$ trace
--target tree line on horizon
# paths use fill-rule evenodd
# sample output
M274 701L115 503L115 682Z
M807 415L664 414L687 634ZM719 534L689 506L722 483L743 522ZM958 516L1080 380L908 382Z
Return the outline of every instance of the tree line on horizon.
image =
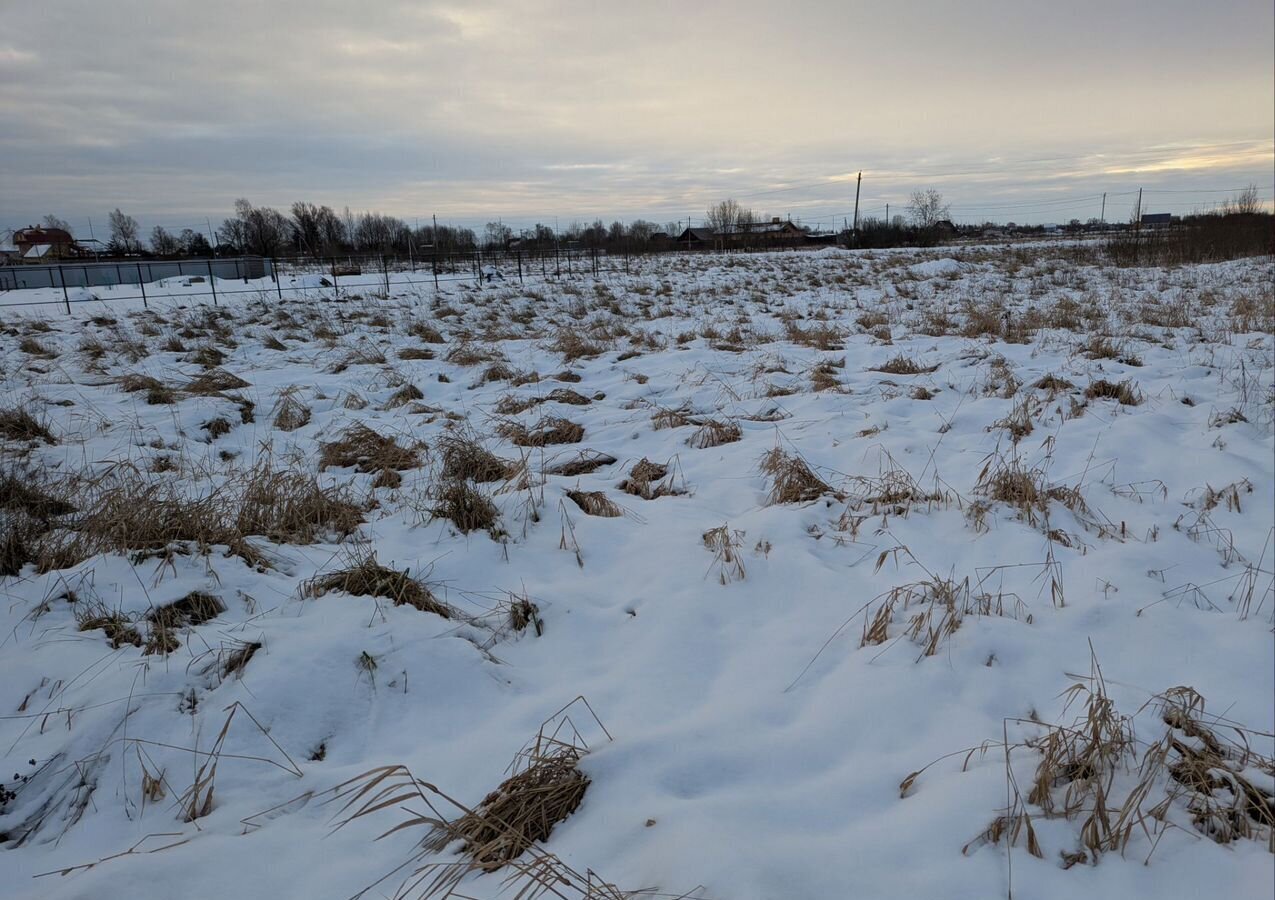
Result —
M478 250L507 249L515 242L522 249L547 250L563 244L591 249L640 251L661 234L672 240L684 229L676 220L662 226L639 217L627 223L616 220L607 225L600 218L587 225L576 220L560 231L543 223L517 231L499 221L488 222L480 232L466 227L430 224L413 226L398 217L371 211L354 214L347 206L340 214L327 205L298 201L286 213L242 199L235 201L233 216L226 217L210 239L204 232L187 227L175 233L157 224L143 242L139 220L117 208L108 215L110 234L107 250L112 255L152 255L160 257L227 255L285 256L289 255L330 256L347 253L424 256L461 254ZM994 223L959 227L950 223L950 207L940 192L931 189L914 191L904 211L888 220L864 217L853 234L854 245L862 248L936 244L947 234L987 228ZM728 198L710 206L703 216L703 227L717 234L742 231L770 220ZM1260 214L1262 209L1256 186L1250 186L1210 215L1224 216ZM73 231L67 221L53 214L43 217L42 227ZM1099 225L1098 219L1072 220L1064 227L1078 232ZM1013 226L1006 226L1026 231L1043 230L1043 226ZM841 232L848 240L850 228Z

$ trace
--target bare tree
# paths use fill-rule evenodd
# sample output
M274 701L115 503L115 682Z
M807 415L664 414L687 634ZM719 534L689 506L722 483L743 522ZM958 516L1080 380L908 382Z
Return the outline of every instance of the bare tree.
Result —
M318 255L326 255L337 251L346 240L345 228L341 220L331 208L325 205L319 206L303 202L297 202L292 205L291 212L292 239L298 249L306 253Z
M512 237L512 229L497 221L487 223L484 230L484 246L489 249L504 249Z
M178 238L169 232L162 226L157 225L152 229L150 241L152 251L158 256L169 256L176 255L180 248Z
M186 227L177 238L180 251L185 256L209 256L213 252L207 238L202 233Z
M231 226L230 231L237 232L238 241L227 241L235 244L244 252L261 256L273 256L286 247L291 237L291 228L288 219L275 209L264 207L254 207L248 200L241 198L235 202L236 219L239 224L238 228ZM228 219L223 229L232 224Z
M71 226L67 221L53 214L46 214L43 219L43 227L47 229L58 229L71 234Z
M939 222L950 218L950 206L944 202L942 194L934 189L913 191L909 206L909 215L914 226L923 229L931 229Z
M641 219L636 219L628 225L628 232L631 240L636 244L642 244L648 242L653 234L659 230L657 225L653 222Z
M137 253L142 247L138 236L140 228L138 221L134 217L124 214L118 207L109 214L110 237L110 249L116 253Z
M735 199L727 199L717 203L708 209L705 214L705 226L716 233L723 233L731 230L739 224L744 211Z
M1255 214L1261 211L1261 205L1256 184L1251 184L1238 194L1232 206L1228 204L1229 208L1238 214Z

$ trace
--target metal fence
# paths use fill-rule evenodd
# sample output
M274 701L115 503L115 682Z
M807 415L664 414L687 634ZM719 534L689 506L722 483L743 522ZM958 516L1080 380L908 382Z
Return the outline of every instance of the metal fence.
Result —
M212 279L253 279L271 276L273 272L271 260L258 257L164 260L125 260L101 262L64 262L53 264L7 266L0 269L0 290L80 288L148 284L171 278Z
M0 303L0 307L29 306L62 306L69 315L74 304L139 300L148 307L150 300L207 297L215 304L224 298L242 294L310 295L329 293L333 298L361 294L390 294L394 289L431 286L436 290L448 284L470 283L475 285L583 277L595 278L630 272L633 264L628 253L610 254L598 249L556 247L541 249L481 250L402 255L345 254L336 256L304 256L134 261L82 262L0 268L0 291L40 288L54 290L62 296L39 300L15 299ZM136 286L138 292L122 294L113 289L127 285ZM99 296L91 291L93 287L112 288Z

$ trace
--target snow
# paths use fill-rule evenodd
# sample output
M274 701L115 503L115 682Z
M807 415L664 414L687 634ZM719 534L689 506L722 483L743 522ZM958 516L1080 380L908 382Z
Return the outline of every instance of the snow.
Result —
M0 809L0 876L11 898L351 896L402 863L422 835L411 828L374 841L406 815L394 807L335 831L330 789L376 766L398 764L470 807L500 783L512 758L555 712L582 695L606 729L573 706L591 782L581 807L553 830L545 849L616 884L705 898L988 897L1014 897L1264 895L1275 873L1265 840L1214 843L1193 828L1182 800L1152 837L1137 829L1126 851L1064 869L1059 855L1079 847L1080 822L1031 809L1043 859L1001 842L963 850L1006 808L1005 735L1017 740L1076 717L1063 692L1100 666L1109 696L1147 744L1165 733L1155 695L1189 684L1269 758L1275 729L1273 393L1269 258L1163 270L1112 269L1064 261L1040 244L1029 262L994 249L647 258L628 276L417 286L343 276L339 292L309 274L280 302L267 278L211 307L206 284L148 285L149 311L105 288L65 317L59 291L10 292L0 340L6 401L39 411L59 443L3 444L50 478L172 458L174 471L147 475L198 496L259 460L301 468L375 502L355 540L296 545L255 540L272 564L260 570L219 549L146 559L103 553L68 568L5 577L0 665L0 780L17 795ZM461 417L487 448L509 461L525 453L533 483L479 485L501 511L502 539L428 518L441 438ZM1001 598L1003 615L967 615L931 656L906 632L915 607L895 613L885 642L860 646L868 619L891 589L936 578ZM218 595L228 611L180 633L181 648L164 657L77 627L76 610L91 597L135 620L195 589ZM305 581L341 567L357 541L477 621L466 623L340 591L307 597ZM428 463L388 489L351 469L317 469L318 448L355 422L430 448ZM136 371L179 386L202 371L186 353L212 341L255 405L255 421L242 423L233 397L200 396L152 406L113 380ZM1051 503L1049 529L999 502L974 515L984 466L1016 458L1052 486L1077 487L1084 505ZM774 447L801 458L833 489L812 502L773 504L758 460ZM1011 323L1073 303L1081 326L1036 330L1026 344L960 331L970 314L1002 303ZM584 426L582 443L523 450L497 434L500 423L552 414ZM210 814L185 823L179 801L231 713ZM741 440L699 450L687 444L697 426L655 428L659 409L737 422ZM670 465L674 494L646 501L617 487L640 458ZM446 360L466 338L539 382L482 381L485 367ZM544 634L492 627L491 609L514 594L538 603ZM903 472L937 500L866 503L867 484ZM272 428L275 403L291 387L313 416L294 432ZM539 474L587 447L618 461L576 477ZM724 524L737 538L742 572L705 547L704 532ZM1136 384L1140 405L1082 396L1097 379ZM624 515L588 516L565 493L603 490ZM542 399L568 387L591 400L500 412L502 398ZM248 642L262 645L239 676L219 677L218 660ZM461 894L497 897L500 875L468 876ZM1097 332L1110 331L1125 362L1084 351ZM1015 444L1003 422L1025 403L1033 430ZM825 350L792 341L828 324L842 332ZM812 369L841 358L834 389L813 390ZM565 359L564 334L598 343L598 355ZM405 382L424 392L419 406L382 407ZM911 376L877 370L901 355L935 371ZM412 320L438 327L449 343L428 345L407 331ZM164 773L164 797L142 801L142 772ZM1036 756L1016 749L1012 771L1027 785ZM219 415L234 426L215 441L201 425ZM1054 392L1032 386L1049 374L1075 385ZM432 349L434 359L399 359L404 348ZM1163 324L1180 303L1190 324ZM1208 497L1232 484L1237 504ZM933 762L904 793L899 782ZM51 355L19 348L31 336ZM395 878L369 896L393 895Z

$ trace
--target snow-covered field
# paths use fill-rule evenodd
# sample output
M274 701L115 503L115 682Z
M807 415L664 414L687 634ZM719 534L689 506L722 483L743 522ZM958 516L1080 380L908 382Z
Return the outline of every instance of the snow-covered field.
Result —
M548 897L684 896L702 898L1270 896L1275 779L1273 266L1270 258L1165 270L1101 268L1070 261L1067 247L649 258L628 277L379 290L376 278L279 301L270 285L216 308L151 289L151 309L102 303L3 314L3 636L0 641L0 888L5 897L329 897L409 895L514 896L539 877ZM528 825L487 794L514 774L506 793Z

